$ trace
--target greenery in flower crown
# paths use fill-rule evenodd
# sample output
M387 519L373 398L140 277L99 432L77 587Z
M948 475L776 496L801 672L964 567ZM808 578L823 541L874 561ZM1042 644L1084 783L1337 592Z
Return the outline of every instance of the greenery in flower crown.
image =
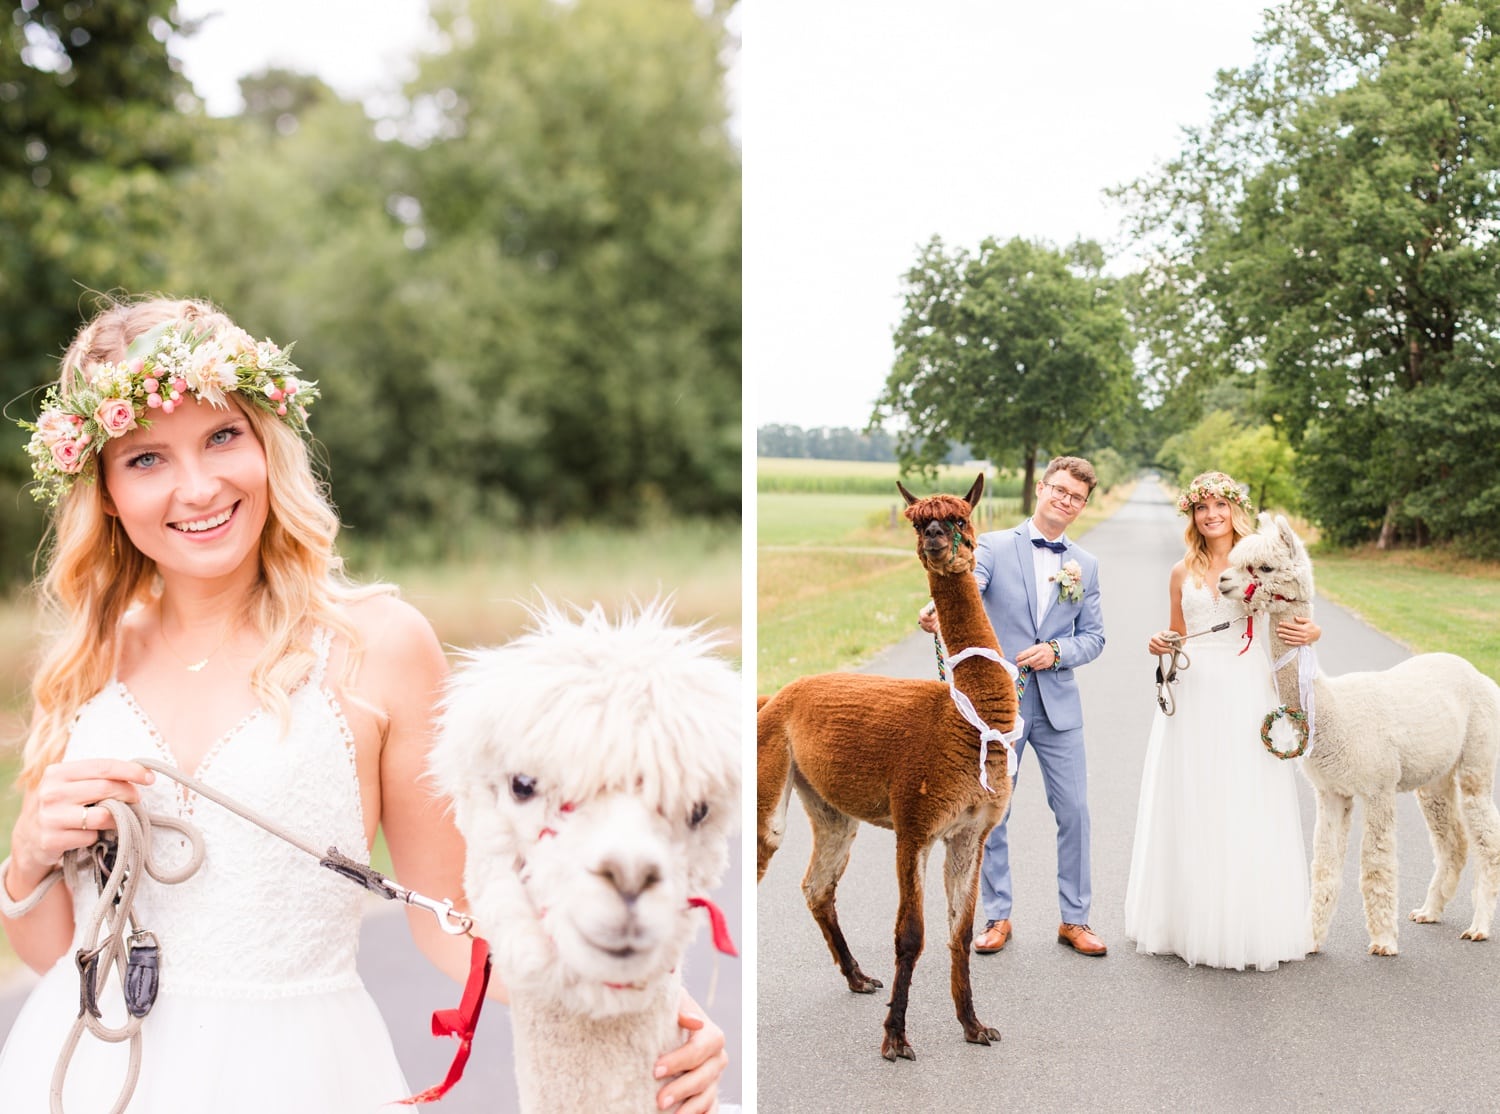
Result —
M1212 497L1222 498L1231 503L1239 505L1249 514L1254 514L1254 507L1245 492L1231 477L1221 472L1209 472L1199 477L1178 497L1177 506L1180 513L1190 516L1194 506Z
M307 410L319 396L316 383L300 380L300 369L288 358L292 346L282 349L268 339L259 343L238 327L221 332L170 322L140 335L128 348L123 361L67 370L64 382L47 390L36 423L18 422L32 434L27 448L36 482L31 492L37 501L54 506L79 475L93 481L89 465L107 442L137 428L149 428L152 411L170 414L188 395L221 409L228 408L227 393L238 392L246 402L274 414L301 433L307 432Z

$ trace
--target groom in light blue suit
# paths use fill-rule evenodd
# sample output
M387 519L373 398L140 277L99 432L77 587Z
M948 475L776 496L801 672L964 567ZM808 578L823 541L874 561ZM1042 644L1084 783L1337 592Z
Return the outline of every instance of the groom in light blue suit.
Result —
M1037 503L1033 516L1014 529L985 533L977 540L975 573L984 606L1003 651L1021 671L1022 690L1019 710L1027 729L1016 745L1017 762L1029 744L1036 756L1049 804L1057 823L1058 884L1061 919L1057 939L1084 955L1104 956L1107 947L1088 926L1091 896L1086 766L1081 707L1074 670L1099 656L1105 644L1096 559L1064 536L1067 528L1081 512L1097 481L1091 465L1079 457L1060 457L1050 461L1036 489ZM1012 890L1007 838L1008 813L986 841L981 877L981 899L988 925L973 945L981 955L999 951L1009 939Z

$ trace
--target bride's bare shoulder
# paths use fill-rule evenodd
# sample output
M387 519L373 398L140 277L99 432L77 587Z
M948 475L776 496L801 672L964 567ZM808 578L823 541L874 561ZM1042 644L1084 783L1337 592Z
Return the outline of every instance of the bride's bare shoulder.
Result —
M396 680L432 674L440 675L447 670L442 647L430 622L416 607L393 594L383 593L344 604L344 613L360 639L363 664L361 671L377 684L386 679Z

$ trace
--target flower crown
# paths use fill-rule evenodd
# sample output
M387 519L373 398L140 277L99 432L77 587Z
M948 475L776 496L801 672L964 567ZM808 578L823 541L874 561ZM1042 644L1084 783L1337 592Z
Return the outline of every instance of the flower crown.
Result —
M1178 497L1177 506L1179 513L1191 515L1193 506L1204 502L1211 497L1217 497L1240 506L1249 514L1254 514L1254 507L1243 489L1223 472L1210 472L1201 476Z
M186 322L163 324L137 337L128 347L123 361L70 369L63 384L54 385L45 394L36 423L17 423L33 433L27 446L36 483L31 492L37 501L54 506L107 442L137 428L149 428L151 411L170 414L189 394L220 409L228 408L227 393L238 391L246 402L276 415L301 434L307 432L307 408L320 396L315 382L301 381L299 368L289 359L290 346L284 350L268 340L258 343L237 326L218 332Z

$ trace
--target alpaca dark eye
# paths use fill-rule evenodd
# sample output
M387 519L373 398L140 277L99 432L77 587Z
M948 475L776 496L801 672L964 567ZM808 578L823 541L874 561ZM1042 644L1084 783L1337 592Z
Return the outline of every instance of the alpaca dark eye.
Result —
M1273 571L1273 567L1268 565L1259 565L1259 571L1263 573L1269 573Z
M689 820L689 824L691 828L696 828L701 825L708 815L709 809L707 802L701 801L694 804L690 813Z
M528 775L521 774L513 776L510 782L510 791L513 799L519 802L527 801L535 795L536 789L536 779Z

